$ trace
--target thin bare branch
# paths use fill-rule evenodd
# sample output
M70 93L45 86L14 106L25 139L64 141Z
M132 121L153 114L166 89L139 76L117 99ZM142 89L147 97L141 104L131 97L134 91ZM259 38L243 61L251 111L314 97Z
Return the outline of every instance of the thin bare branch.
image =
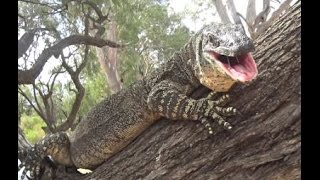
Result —
M68 116L68 115L66 111L61 108L60 109L65 117L66 119Z
M243 26L240 18L237 14L237 11L234 4L233 0L227 0L226 5L229 10L229 11L231 14L233 20L235 24L239 24Z
M270 0L263 0L263 9L265 9L270 6Z
M37 5L48 6L48 4L46 3L42 3L33 1L25 0L19 0L17 1L28 3Z
M53 87L56 79L58 75L65 72L66 71L61 71L62 67L62 65L58 70L57 72L53 73L54 75L54 77L52 81L50 86L50 90L53 90Z
M26 21L26 17L25 17L22 15L18 13L18 18L21 18L24 24L23 27L25 27L27 23Z
M46 120L42 113L38 110L38 108L34 105L30 99L23 91L19 86L18 88L18 92L28 101L31 106L36 112L43 120Z
M76 71L76 73L79 73L83 70L87 63L88 59L89 46L86 46L85 49L84 59L83 60L79 67Z
M61 14L65 12L65 9L61 9L59 10L55 10L52 12L43 11L41 12L45 15L53 15L61 13L59 14Z
M18 41L18 59L26 52L32 43L34 38L37 31L49 31L52 29L46 28L36 28L31 30L30 30L24 33L24 34Z
M255 1L257 0L249 0L248 2L246 14L246 20L248 25L251 26L252 26L252 25L254 22L256 15L256 6Z
M223 23L231 23L231 22L228 16L226 8L222 1L223 0L212 0L212 1L215 6L220 18Z
M44 84L40 81L39 85L42 85L40 86L41 87L35 85L32 87L37 90L39 94L42 99L43 105L44 103L45 113L43 113L43 115L45 117L44 121L45 121L48 127L51 132L54 132L54 128L55 119L53 119L53 112L51 111L52 107L50 101L49 103L51 96L52 98L52 93L53 93L49 86L49 82ZM44 93L44 89L43 87L47 87L46 88L48 92L45 95ZM42 87L42 89L42 90L39 88Z
M55 106L52 96L53 92L53 87L57 76L61 73L62 73L61 68L62 70L62 66L60 66L58 70L57 71L57 72L52 73L48 81L47 85L46 85L48 90L48 94L46 96L46 101L48 101L48 106L47 110L50 110L47 113L51 123L53 124L51 125L54 125L56 121L56 118L54 110ZM54 75L50 85L49 85L52 75Z
M44 117L44 113L42 108L39 102L37 97L36 92L35 84L32 84L33 88L33 94L35 101L40 113L43 114Z
M39 79L39 83L38 84L42 85L39 87L37 86L33 83L33 87L37 90L41 98L44 99L45 97L44 93L43 95L44 90L41 90L40 87L42 88L43 85L44 87L44 85Z
M24 20L25 22L25 17L22 15L18 13L18 17Z
M49 113L54 123L56 122L56 120L54 110L54 106L55 108L54 102L52 97L51 95L49 99L50 107L50 112Z
M75 93L75 94L79 93L74 89L72 88L70 82L68 85L68 90Z
M107 46L115 48L125 47L122 45L118 44L115 42L109 40L105 40L88 36L80 35L72 35L68 37L64 39L63 39L56 44L44 50L43 51L39 56L32 68L28 70L18 70L18 84L32 84L41 72L45 64L49 58L53 55L57 57L58 57L64 48L71 45L82 44L91 45L99 47Z
M267 7L266 5L262 12L259 13L255 19L253 26L253 27L257 27L259 24L263 23L267 20L267 16L269 15L271 8L271 7L267 5Z
M108 20L108 14L109 14L108 12L106 16L104 16L100 8L98 8L96 4L90 1L85 1L84 3L89 5L96 13L98 15L98 19L95 21L100 24L106 20Z
M31 30L27 32L25 32L19 40L18 43L18 59L25 53L32 43L35 35L36 30L34 29L32 30Z
M272 1L280 4L281 3L280 0L272 0Z
M89 25L90 27L89 19L90 15L89 17L90 10L88 13L89 14L86 14L84 18L86 18L84 20L85 24L85 28L84 31L85 35L89 35Z
M76 87L77 91L75 91L76 96L71 111L68 116L66 121L55 129L55 131L64 131L72 127L75 122L77 115L81 105L82 100L84 96L85 90L81 83L79 79L79 74L81 70L77 69L76 71L73 71L71 67L67 65L63 53L61 53L62 65L67 71L71 77L72 80ZM86 61L82 62L85 63ZM80 67L82 65L81 63Z
M250 27L250 25L247 20L243 17L243 15L238 12L237 11L237 15L245 22L248 27Z
M48 4L50 3L42 3L38 1L36 2L37 1L23 0L18 0L18 1L26 3L38 5L43 6L50 8L54 10L56 10L60 8L61 8L59 4L54 3Z
M66 63L65 56L61 56L62 64L62 65L70 75L71 76L75 73L70 66Z
M43 117L45 117L45 119L43 119L47 125L47 128L48 126L50 132L54 132L54 126L55 120L53 119L52 118L51 106L49 102L50 99L52 95L52 91L49 89L48 84L48 83L45 84L40 81L39 85L42 85L39 87L35 85L33 86L38 92L41 98L45 109L45 114L43 110L42 111ZM44 86L47 86L47 89L48 93L46 94L44 94ZM39 88L42 87L42 90ZM38 102L37 104L39 104Z

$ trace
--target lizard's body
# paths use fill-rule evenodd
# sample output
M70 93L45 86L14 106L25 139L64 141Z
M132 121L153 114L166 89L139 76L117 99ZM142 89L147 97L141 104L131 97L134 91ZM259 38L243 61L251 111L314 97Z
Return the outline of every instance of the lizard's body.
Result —
M188 94L199 85L200 87L200 83L195 83L191 86L187 79L185 72L179 72L177 68L177 61L175 60L170 67L164 67L168 69L162 72L163 68L160 68L154 72L149 76L142 79L136 82L127 88L114 95L107 98L94 107L85 120L80 123L70 137L71 144L71 148L70 148L74 163L77 167L92 168L98 165L114 154L128 144L142 132L162 116L148 108L147 100L151 90L153 87L164 79L174 82L184 82L184 87L181 85L181 90ZM101 121L91 121L91 119L98 119ZM172 107L166 108L162 105L164 109L169 109ZM98 133L104 136L97 136Z
M162 117L175 120L182 119L199 120L203 121L212 133L211 127L203 117L214 119L225 126L229 126L229 123L225 122L221 116L234 114L236 109L230 108L222 108L225 96L214 102L210 97L195 100L188 97L192 91L200 86L204 85L217 92L227 92L236 81L244 82L248 82L255 78L257 72L255 64L249 52L253 50L253 45L239 25L231 25L213 24L204 28L195 35L180 51L175 53L168 61L147 76L131 85L127 88L107 98L93 108L86 118L81 121L69 137L64 133L53 134L47 137L35 145L35 151L39 158L49 155L58 163L70 166L93 169L102 163L111 156L125 147L142 132L152 124ZM243 67L237 66L237 60L239 64L243 64ZM222 63L216 63L218 58ZM222 64L225 64L226 68L222 68ZM29 170L33 170L32 166Z

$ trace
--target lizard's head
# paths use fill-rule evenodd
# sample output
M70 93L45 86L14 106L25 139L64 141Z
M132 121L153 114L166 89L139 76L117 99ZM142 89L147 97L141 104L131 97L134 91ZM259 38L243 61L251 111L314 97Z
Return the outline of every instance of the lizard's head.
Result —
M202 84L213 90L221 92L228 91L235 82L247 83L252 81L256 77L258 73L256 64L250 52L254 51L254 46L252 41L246 35L243 29L240 25L228 24L213 24L203 28L196 38L195 49L196 59L195 70L196 75Z

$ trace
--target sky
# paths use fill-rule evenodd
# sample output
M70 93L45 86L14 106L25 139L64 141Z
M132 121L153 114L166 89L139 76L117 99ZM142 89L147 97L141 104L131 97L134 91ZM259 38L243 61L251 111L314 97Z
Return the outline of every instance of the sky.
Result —
M185 16L182 21L190 30L196 31L200 29L203 25L212 22L220 22L220 18L216 15L214 16L213 14L215 10L216 9L210 9L208 10L200 12L196 14L200 17L195 21L189 16ZM169 13L172 9L174 11L170 13L180 13L187 9L196 10L198 7L194 2L198 0L169 0ZM238 13L239 13L244 17L246 17L246 12L248 1L249 0L233 0L236 9ZM257 0L255 1L256 5L256 14L258 14L262 11L263 5L263 0ZM272 6L271 11L269 15L271 15L274 10L278 9L278 8L280 4L275 2L279 0L274 0L270 2L271 8ZM298 0L292 0L291 5L295 3ZM212 0L206 0L207 2L212 3ZM280 0L281 3L287 0ZM223 0L224 3L227 0Z
M185 16L185 17L182 22L183 23L189 28L194 31L196 31L200 29L205 23L209 23L215 21L215 22L220 21L219 17L218 16L214 16L213 14L215 10L209 9L210 10L200 12L197 14L200 18L199 17L200 20L195 21L191 20L191 17ZM172 9L176 13L182 12L186 9L196 10L197 6L194 2L197 0L169 0L169 9ZM237 11L245 17L246 13L246 8L248 1L249 0L234 0L234 3L236 7ZM256 10L258 14L262 9L262 4L263 0L256 0ZM211 0L206 0L210 3L211 3Z

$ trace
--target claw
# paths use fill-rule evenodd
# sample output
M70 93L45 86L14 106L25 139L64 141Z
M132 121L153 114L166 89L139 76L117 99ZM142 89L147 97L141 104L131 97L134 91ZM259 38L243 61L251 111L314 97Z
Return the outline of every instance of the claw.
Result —
M217 105L222 106L226 105L229 101L230 100L230 96L227 94L222 95L217 101L216 99Z
M230 123L226 121L219 115L215 113L212 118L215 119L217 119L219 125L223 125L224 128L228 130L232 129L232 127Z
M206 99L211 100L212 100L217 96L217 92L211 91L213 92L211 92L207 95Z
M208 132L211 136L213 134L213 130L211 125L207 119L206 117L200 117L199 119L204 126L208 129Z
M227 108L223 107L216 106L214 107L216 111L224 116L231 116L236 115L237 110L235 108L231 107L225 107Z

